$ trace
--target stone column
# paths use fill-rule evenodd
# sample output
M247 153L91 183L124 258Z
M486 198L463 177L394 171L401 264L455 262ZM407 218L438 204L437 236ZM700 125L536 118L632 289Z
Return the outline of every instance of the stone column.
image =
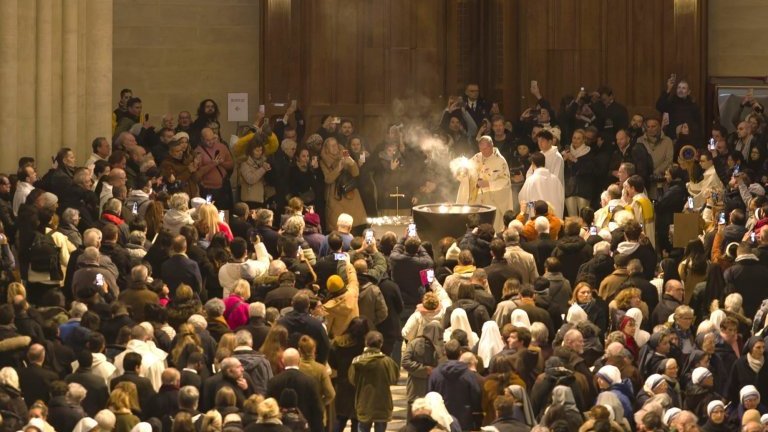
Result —
M17 141L23 148L19 153L37 157L35 152L36 134L36 56L36 31L37 25L36 17L37 1L19 1L18 10L18 25L21 30L18 35L18 88L17 111Z
M36 149L38 166L41 172L49 166L52 147L52 103L51 99L52 83L52 43L53 7L51 2L47 0L37 0L37 38L36 87L35 91L36 109Z
M18 23L17 19L18 9L17 0L0 0L0 129L3 135L3 155L1 169L8 172L15 166L18 158L17 143L17 127L16 123L17 109L18 65Z
M89 141L98 136L111 137L111 121L112 63L112 54L113 4L112 0L86 0L86 72L85 76L86 94L86 136Z
M84 143L78 141L77 127L78 115L78 13L77 2L66 1L62 12L63 16L62 35L62 110L63 114L61 134L63 145L79 149ZM84 162L82 151L76 151L80 163Z

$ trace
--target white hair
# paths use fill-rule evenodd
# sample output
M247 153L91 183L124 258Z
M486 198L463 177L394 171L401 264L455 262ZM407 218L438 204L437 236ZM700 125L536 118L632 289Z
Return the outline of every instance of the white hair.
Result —
M87 390L80 384L72 382L68 384L67 397L74 403L78 404L85 398L87 394Z
M168 202L169 207L172 209L183 212L189 210L188 204L189 202L189 194L183 193L179 193L173 194L170 198Z
M534 223L535 229L539 234L544 233L549 233L550 229L550 225L549 221L546 217L542 216L540 216L536 218Z
M348 214L344 213L343 213L338 216L337 221L337 227L343 227L350 228L354 225L353 224L354 221L352 216Z
M516 219L512 219L514 220L510 221L507 228L509 229L513 229L520 233L523 231L524 227L523 223Z
M266 307L264 303L260 302L253 302L249 304L249 317L259 317L264 318L266 315Z
M611 253L611 244L608 242L603 240L597 243L593 246L593 255L603 254L608 255L612 254Z

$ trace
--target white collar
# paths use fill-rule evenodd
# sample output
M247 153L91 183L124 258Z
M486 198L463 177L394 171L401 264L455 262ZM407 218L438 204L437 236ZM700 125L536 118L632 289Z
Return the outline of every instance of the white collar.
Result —
M297 366L285 366L284 369L285 370L293 369L298 370L299 370L299 367Z

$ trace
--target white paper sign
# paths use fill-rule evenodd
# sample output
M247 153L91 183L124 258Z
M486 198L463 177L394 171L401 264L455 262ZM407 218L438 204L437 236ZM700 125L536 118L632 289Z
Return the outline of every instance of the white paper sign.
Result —
M233 122L248 122L248 93L228 93L228 121Z

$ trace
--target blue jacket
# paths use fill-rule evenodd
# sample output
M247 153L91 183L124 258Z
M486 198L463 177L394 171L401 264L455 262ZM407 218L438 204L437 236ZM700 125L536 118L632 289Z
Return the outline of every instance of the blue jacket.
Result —
M629 421L631 426L634 428L634 419L632 414L634 411L633 407L634 393L633 386L629 379L625 378L619 383L610 385L610 391L615 394L621 403L624 410L624 416Z
M481 411L481 402L482 390L479 382L466 364L456 360L450 360L433 370L428 380L428 391L435 391L442 395L448 412L457 418L463 430L473 430L475 427L472 414Z

